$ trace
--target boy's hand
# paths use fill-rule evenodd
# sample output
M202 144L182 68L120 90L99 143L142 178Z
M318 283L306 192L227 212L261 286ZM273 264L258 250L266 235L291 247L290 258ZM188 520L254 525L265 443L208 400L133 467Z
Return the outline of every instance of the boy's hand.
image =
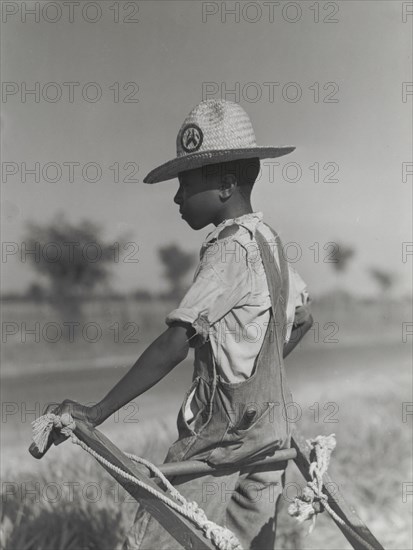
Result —
M52 413L56 415L61 416L68 413L74 420L81 420L94 427L97 419L93 417L91 408L71 400L67 399L57 406L54 403L47 406L43 414ZM55 445L58 445L65 441L68 437L58 433L52 432L53 441Z

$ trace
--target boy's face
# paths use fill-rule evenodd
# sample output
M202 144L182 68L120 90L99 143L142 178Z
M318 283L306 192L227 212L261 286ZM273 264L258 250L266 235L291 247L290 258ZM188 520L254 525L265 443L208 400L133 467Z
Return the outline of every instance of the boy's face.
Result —
M198 230L203 228L210 224L215 222L222 204L220 197L220 187L221 179L216 171L208 170L208 166L199 168L179 173L178 178L180 183L178 191L174 198L174 202L179 205L180 212L184 220L189 224L192 229Z

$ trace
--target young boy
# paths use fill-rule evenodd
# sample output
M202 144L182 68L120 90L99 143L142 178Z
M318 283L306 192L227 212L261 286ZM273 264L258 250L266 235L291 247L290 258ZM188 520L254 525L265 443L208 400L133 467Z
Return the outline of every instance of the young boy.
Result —
M170 480L186 498L199 504L209 519L232 530L244 549L274 549L277 505L284 483L285 462L268 471L259 468L244 470L243 463L272 455L274 451L290 446L290 426L288 420L288 404L293 400L285 379L283 359L295 346L312 325L306 286L284 258L279 237L263 220L262 212L253 212L250 200L251 191L260 169L259 159L276 157L292 152L294 147L258 147L250 120L244 110L234 102L207 100L197 105L185 119L177 137L177 157L154 170L145 178L144 183L154 183L179 177L179 189L174 199L184 220L196 231L214 223L215 229L207 235L200 252L200 260L191 286L179 305L165 318L169 328L150 345L120 382L95 407L87 408L70 401L64 402L55 413L69 412L97 426L117 410L150 388L186 358L190 347L194 348L195 357L193 383L187 392L178 416L178 439L169 449L165 462L193 459L206 461L214 465L230 463L233 467L230 473L198 476L177 476ZM169 550L181 547L149 513L139 506L134 524L125 541L124 549Z

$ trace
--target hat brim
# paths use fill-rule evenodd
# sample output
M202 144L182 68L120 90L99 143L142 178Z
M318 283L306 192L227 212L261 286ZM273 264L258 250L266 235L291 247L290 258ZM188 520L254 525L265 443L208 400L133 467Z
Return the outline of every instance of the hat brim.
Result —
M278 147L258 147L238 149L213 150L190 153L184 156L176 158L167 162L151 171L143 180L144 183L152 184L173 179L177 177L179 173L208 165L241 159L256 158L262 159L267 158L276 158L290 153L295 150L295 146L282 146Z

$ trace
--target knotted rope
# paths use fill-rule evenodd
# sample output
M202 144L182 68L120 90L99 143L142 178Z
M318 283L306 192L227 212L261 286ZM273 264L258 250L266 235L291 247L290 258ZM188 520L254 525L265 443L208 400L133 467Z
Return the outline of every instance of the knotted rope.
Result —
M344 528L351 533L351 535L361 543L363 548L367 550L375 550L375 548L362 537L339 516L330 506L328 502L328 497L323 491L323 477L327 470L330 462L331 454L336 446L335 433L328 436L320 435L313 439L306 441L310 448L314 451L315 459L310 465L309 472L311 479L303 490L301 495L295 498L293 503L288 507L288 513L295 518L301 523L307 520L311 520L311 524L309 530L309 535L314 528L317 515L325 509L334 519L338 523Z
M154 464L138 456L128 453L123 453L131 459L146 466L161 480L176 502L139 479L114 465L79 439L73 432L76 426L75 422L69 413L58 416L52 413L48 413L32 421L33 433L33 440L41 453L46 447L52 429L59 429L62 434L70 438L73 443L78 445L101 463L125 479L148 491L170 507L193 522L203 530L207 539L211 540L219 550L242 550L241 544L235 535L228 529L220 526L208 519L203 509L194 501L187 501Z
M293 503L288 507L288 513L295 518L301 523L308 519L312 521L308 532L311 533L315 525L317 514L324 510L327 500L327 496L323 491L323 476L326 472L330 461L331 454L336 446L335 433L328 436L318 436L314 439L306 441L310 448L314 450L315 454L315 459L310 465L309 473L311 477L311 481L307 482L307 486L303 490L301 495L295 498Z

